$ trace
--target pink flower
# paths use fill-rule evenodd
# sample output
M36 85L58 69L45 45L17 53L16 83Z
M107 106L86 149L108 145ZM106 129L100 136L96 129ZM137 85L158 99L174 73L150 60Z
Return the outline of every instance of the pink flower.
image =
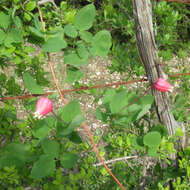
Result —
M165 80L166 79L160 78L154 83L154 87L159 91L168 92L166 91L172 92L173 88L174 87Z
M42 97L37 101L36 110L34 114L34 117L36 117L40 119L41 118L47 114L52 111L53 107L53 104L51 100L45 97Z

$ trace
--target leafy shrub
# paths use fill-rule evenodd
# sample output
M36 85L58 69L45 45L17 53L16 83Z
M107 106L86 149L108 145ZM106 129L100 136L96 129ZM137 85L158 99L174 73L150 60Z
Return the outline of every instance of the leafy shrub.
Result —
M13 1L2 1L0 8L0 86L1 84L0 95L2 103L0 110L0 189L11 189L22 190L26 187L48 190L59 189L87 189L91 190L98 189L115 189L119 188L108 173L106 169L101 166L92 166L97 160L88 143L83 141L75 129L79 127L85 119L80 108L80 102L76 99L55 111L56 118L51 115L41 119L35 119L31 113L35 111L36 97L19 101L11 100L3 101L4 97L21 95L27 93L42 95L50 82L47 77L47 73L42 69L47 61L47 56L62 50L64 63L67 67L67 74L66 83L77 83L84 75L80 66L87 64L90 58L96 56L106 57L109 53L113 63L109 70L122 72L128 69L130 74L143 75L144 70L139 60L136 48L134 32L134 24L131 1L114 1L101 0L102 4L95 1L96 8L90 1L70 1L62 1L57 9L50 3L43 5L41 9L47 31L43 30L39 16L36 1L27 1L15 0ZM130 161L123 160L113 164L112 171L127 189L140 189L144 184L144 189L169 189L169 181L175 189L189 187L189 147L179 152L178 167L173 167L168 155L177 151L174 146L183 132L179 130L173 137L168 137L165 127L159 124L156 118L156 114L153 110L154 104L154 98L150 95L146 95L139 99L139 91L133 92L121 87L119 88L92 92L96 99L103 98L103 103L96 109L96 117L105 124L109 125L109 129L102 139L106 147L100 147L100 154L105 159L113 159L130 155L138 155ZM157 33L156 38L161 57L168 59L181 48L188 47L188 31L189 11L182 9L188 5L169 4L162 2L153 6L153 17ZM177 120L187 122L188 118L184 108L189 108L188 95L189 97L188 77L183 77L183 86L185 97L176 96L172 111ZM149 158L148 162L152 165L148 168L149 173L145 176L143 170L147 167L144 157ZM21 119L18 117L19 109L27 116ZM162 161L168 162L168 167L162 169ZM53 101L57 101L57 94L50 96ZM99 136L94 136L98 142ZM4 74L8 70L9 75Z

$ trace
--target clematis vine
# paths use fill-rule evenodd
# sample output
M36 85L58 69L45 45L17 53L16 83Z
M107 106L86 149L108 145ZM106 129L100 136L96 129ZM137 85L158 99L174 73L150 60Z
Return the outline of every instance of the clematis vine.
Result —
M34 113L34 117L36 118L40 118L39 119L46 115L47 114L52 111L53 107L53 102L49 99L45 97L41 97L37 102L36 109Z
M159 91L168 92L172 92L173 90L173 86L166 81L165 79L161 78L160 78L154 83L154 87Z

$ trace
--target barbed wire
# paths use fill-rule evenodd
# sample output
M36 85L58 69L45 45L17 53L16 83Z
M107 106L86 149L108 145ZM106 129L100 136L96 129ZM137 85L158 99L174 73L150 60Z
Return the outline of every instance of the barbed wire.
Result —
M97 85L89 87L90 86L82 86L78 88L72 89L61 90L62 95L63 94L75 92L87 90L98 89L113 87L113 86L117 87L121 85L127 85L139 82L146 82L147 80L147 78L145 76L144 78L137 80L124 81L120 81L115 83L111 83L103 85ZM9 97L4 97L0 99L0 101L5 101L19 99L24 99L37 97L42 96L46 96L51 95L57 91L51 91L53 92L48 92L41 94L27 94L19 96ZM175 77L186 76L190 75L190 73L180 73L176 74L169 75L167 76L173 78Z

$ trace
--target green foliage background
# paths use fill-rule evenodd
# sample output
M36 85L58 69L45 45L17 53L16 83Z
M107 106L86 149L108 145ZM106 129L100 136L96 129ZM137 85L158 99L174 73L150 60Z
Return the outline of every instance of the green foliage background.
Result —
M57 8L50 3L44 4L41 8L47 31L43 32L35 0L28 1L20 0L7 1L3 0L0 5L0 97L21 95L25 93L42 94L44 87L48 87L49 82L46 77L47 73L43 70L43 66L47 64L46 53L55 53L63 50L63 56L64 62L67 66L67 74L66 82L80 85L76 82L84 76L79 66L89 63L90 58L97 56L105 57L109 56L112 62L109 73L128 71L130 75L143 76L145 72L140 62L136 48L133 13L130 0L74 1L62 1ZM73 190L84 189L93 190L120 189L102 166L98 167L92 166L98 161L88 142L83 140L75 130L85 119L81 111L79 101L75 99L65 106L58 109L57 114L62 121L55 119L52 115L40 120L34 119L32 114L34 111L37 98L21 101L23 108L28 118L18 119L18 102L14 100L2 101L0 105L0 189L17 190L24 190L27 186L32 189L55 190ZM170 189L171 185L175 189L188 189L190 184L190 147L179 152L178 167L173 166L168 154L176 152L175 146L179 137L184 135L180 128L173 137L168 137L165 127L158 122L154 108L154 98L150 95L146 95L125 109L123 108L138 97L142 93L138 90L132 92L123 87L115 89L88 92L95 96L96 100L103 96L103 103L96 109L96 117L110 128L104 136L102 141L107 145L100 148L100 155L107 160L137 154L137 158L127 161L117 162L111 165L112 171L124 186L129 190L142 188L151 190L156 189L162 190ZM168 61L175 55L183 58L188 55L190 46L189 39L189 29L190 6L183 4L152 1L153 7L153 19L156 41L159 51L159 56ZM170 97L173 102L173 112L176 120L185 123L188 127L190 118L186 111L189 107L189 76L183 77L182 88L183 96ZM49 97L54 101L58 100L58 96L54 95ZM168 162L167 168L162 167L162 162ZM10 70L10 76L5 75L4 70ZM40 47L41 51L36 54L36 47ZM95 135L95 141L98 142L99 136ZM148 171L145 176L144 169Z

